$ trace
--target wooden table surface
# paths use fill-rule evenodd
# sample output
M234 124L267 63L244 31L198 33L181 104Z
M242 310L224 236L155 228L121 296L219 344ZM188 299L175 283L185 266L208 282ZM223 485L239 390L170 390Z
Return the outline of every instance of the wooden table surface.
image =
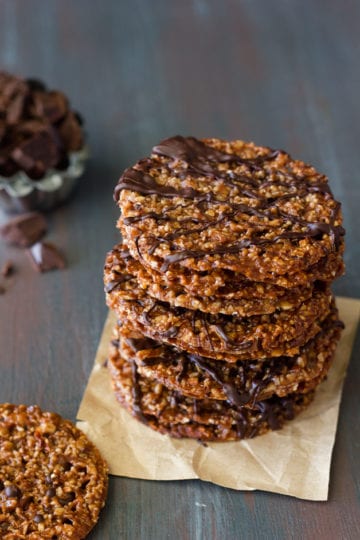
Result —
M0 262L13 259L17 270L0 299L0 401L34 403L74 420L91 368L106 312L102 287L102 267L105 253L119 238L114 226L117 213L112 197L113 187L122 170L147 153L159 139L175 134L249 139L271 147L287 149L292 155L311 162L330 177L335 196L342 201L347 231L346 275L335 284L336 293L360 298L360 182L358 178L360 133L360 66L360 4L354 0L221 0L130 0L126 1L82 0L1 0L0 5L0 67L11 72L42 78L52 87L64 89L85 118L92 158L75 196L67 205L49 215L50 238L68 254L68 269L40 275L33 271L22 250L0 246ZM351 540L360 538L360 360L356 345L345 386L332 465L329 502L315 503L263 492L237 492L199 481L157 482L111 477L108 500L98 525L89 539L186 539L332 539Z

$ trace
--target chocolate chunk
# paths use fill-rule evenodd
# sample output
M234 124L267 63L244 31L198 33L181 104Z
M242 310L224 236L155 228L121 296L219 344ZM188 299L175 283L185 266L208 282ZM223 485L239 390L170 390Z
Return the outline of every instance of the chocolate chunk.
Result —
M84 123L84 120L81 114L77 111L73 111L76 119L81 127Z
M14 272L15 269L13 263L9 260L3 264L3 265L1 269L1 274L3 277L7 277L11 276Z
M50 123L55 123L61 120L65 115L68 109L68 101L64 94L60 92L56 91L45 92L41 91L42 92L34 92L32 97L33 101L33 107L32 111L35 116L43 117L47 118Z
M1 74L0 81L0 110L8 125L16 124L19 121L23 114L26 100L29 90L26 84L22 79L6 74Z
M25 496L21 498L20 504L20 508L23 510L27 510L32 503L34 503L34 497L31 495L25 495Z
M82 130L76 115L70 111L58 127L59 131L61 137L65 147L70 151L76 151L80 150L84 143Z
M14 175L18 170L18 168L16 164L10 159L6 153L6 149L5 151L0 152L0 175L4 177L10 177Z
M31 91L46 91L46 87L44 83L41 81L37 79L33 78L27 78L26 81Z
M9 498L19 498L21 494L19 489L16 486L12 485L8 485L5 489L5 496Z
M32 119L21 122L15 129L14 133L16 138L20 140L30 137L40 132L49 130L49 125L43 120L38 118L36 119Z
M59 159L59 155L57 142L50 132L44 130L35 134L29 139L22 142L15 148L11 154L13 161L26 171L30 175L32 169L42 167L44 173L47 168L55 167Z
M4 120L2 119L0 119L0 142L1 142L6 133L6 124Z
M50 498L54 497L56 494L56 492L54 488L50 488L46 491L45 495Z
M30 212L14 218L7 222L0 230L0 234L7 244L14 245L20 247L26 247L30 246L39 240L45 233L47 229L47 224L43 215L37 212Z
M8 124L13 125L17 123L21 119L23 112L25 104L26 94L25 92L21 92L16 95L9 104L8 108L7 106L6 120Z
M58 498L59 501L61 505L65 506L66 505L73 501L75 498L75 494L74 492L70 492L68 493L64 493L63 496Z
M4 287L0 285L0 295L5 294L6 291Z
M55 269L61 269L65 268L66 264L65 260L63 256L58 249L54 244L42 242L38 242L31 247L28 251L30 257L36 269L40 272L44 272Z
M81 117L76 113L71 111L67 97L60 91L48 91L43 83L35 79L23 79L0 71L0 176L11 177L19 171L24 171L31 180L38 180L43 178L47 170L52 168L63 170L69 166L68 153L74 151L80 150L84 143Z
M66 471L71 470L69 469L73 466L72 465L68 460L68 459L61 455L59 455L57 461L60 466Z

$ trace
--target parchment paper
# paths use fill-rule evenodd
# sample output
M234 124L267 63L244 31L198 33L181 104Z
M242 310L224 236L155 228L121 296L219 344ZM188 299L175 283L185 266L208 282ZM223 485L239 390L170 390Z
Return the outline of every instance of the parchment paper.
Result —
M209 443L206 447L193 440L178 440L159 434L131 417L116 401L111 388L108 372L104 365L115 317L110 311L104 327L90 378L78 412L78 425L97 446L109 465L111 474L143 479L160 480L200 479L238 490L265 490L311 500L326 500L328 495L330 464L335 437L342 387L355 336L360 310L360 300L345 298L337 298L341 318L346 326L336 354L334 364L326 381L321 385L311 406L282 429L250 440L224 443Z

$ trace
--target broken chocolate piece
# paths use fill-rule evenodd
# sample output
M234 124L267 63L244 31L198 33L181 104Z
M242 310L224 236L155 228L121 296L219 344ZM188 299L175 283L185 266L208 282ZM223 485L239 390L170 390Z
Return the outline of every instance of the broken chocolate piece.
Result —
M26 84L27 83L31 91L46 91L46 87L44 83L41 81L37 79L33 78L29 78L27 79L26 80Z
M25 104L26 96L26 92L21 92L14 96L12 100L9 104L7 108L6 115L6 120L9 125L14 125L19 122L23 114Z
M83 134L77 115L70 111L69 112L59 125L58 129L63 142L66 148L70 151L76 151L80 150L84 143Z
M62 269L66 267L65 258L55 245L51 243L37 242L27 251L35 268L40 272L44 272L55 269Z
M38 92L34 92L33 97L33 111L34 116L44 117L47 118L50 123L56 123L64 117L68 109L68 101L66 97L62 92L56 91L50 91L48 92L40 91Z
M12 262L13 261L7 260L3 265L1 269L1 274L3 277L7 277L11 276L14 272L15 268Z
M50 131L43 130L35 134L29 139L19 144L19 146L12 152L11 157L17 164L28 173L37 165L43 165L43 174L47 168L55 167L59 158L57 143L56 139L51 135Z
M0 234L7 244L14 245L20 247L26 247L30 246L39 240L45 233L47 229L47 224L43 215L37 212L30 212L16 217L7 222L0 230Z

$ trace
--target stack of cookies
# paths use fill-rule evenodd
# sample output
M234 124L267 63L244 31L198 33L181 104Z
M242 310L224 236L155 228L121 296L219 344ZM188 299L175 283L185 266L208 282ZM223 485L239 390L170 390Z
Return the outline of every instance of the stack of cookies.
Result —
M154 147L151 155L125 171L115 189L115 198L121 211L118 224L123 240L107 256L105 267L105 285L107 304L118 315L108 363L116 396L119 402L141 421L158 431L177 437L189 437L204 441L226 441L252 437L280 428L310 403L318 386L327 375L342 328L330 287L331 282L343 272L344 231L339 203L334 200L326 177L301 161L294 160L285 152L239 141L227 142L216 139L200 140L175 136Z

